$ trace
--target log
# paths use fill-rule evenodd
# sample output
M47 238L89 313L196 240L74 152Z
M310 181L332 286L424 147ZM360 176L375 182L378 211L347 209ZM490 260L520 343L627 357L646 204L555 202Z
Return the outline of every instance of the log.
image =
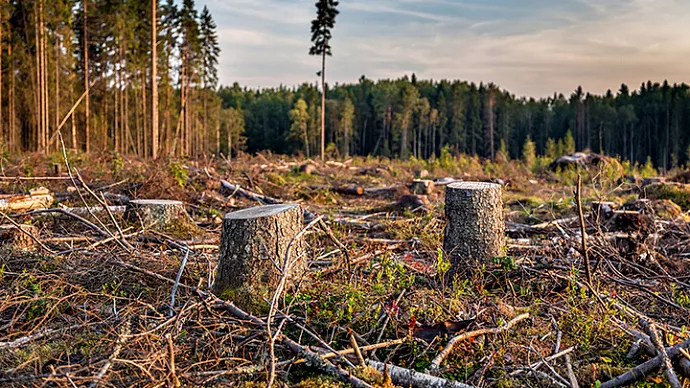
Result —
M29 195L10 196L6 198L0 199L0 211L7 213L14 212L25 212L40 209L46 209L50 207L54 201L54 197L48 189L42 188L31 190Z
M143 225L144 228L160 232L172 233L178 235L186 235L198 232L198 228L185 209L184 203L179 201L167 200L132 200L127 205L125 214L125 218L131 222Z
M430 180L414 180L410 187L410 193L418 195L430 195L434 192L435 188L434 182Z
M361 186L351 185L345 186L310 186L310 189L315 190L325 190L334 192L339 194L356 196L360 196L364 195L365 191Z
M444 379L408 369L399 367L394 365L386 364L371 360L366 360L368 365L383 373L388 373L393 383L397 386L419 388L474 388L472 386L458 382Z
M34 251L37 247L36 239L39 237L39 231L37 227L30 225L22 225L17 226L13 225L0 225L0 244L9 246L12 250Z
M446 209L447 225L445 230L444 247L445 251L449 256L454 272L464 265L478 261L482 263L490 263L494 258L504 256L506 242L503 209L502 186L497 184L487 183L462 182L450 184L446 190Z
M231 196L238 195L250 200L258 202L265 205L280 204L283 202L278 199L273 198L260 194L256 193L241 187L241 186L232 184L224 180L221 179L220 192Z
M231 300L250 311L256 311L266 307L264 300L270 300L274 289L279 283L282 275L280 271L286 264L286 252L291 242L300 231L302 226L302 208L295 204L285 204L254 207L226 214L223 221L218 269L213 287L213 293L222 299ZM303 239L292 242L288 264L288 283L293 274L301 274L306 269L305 244Z

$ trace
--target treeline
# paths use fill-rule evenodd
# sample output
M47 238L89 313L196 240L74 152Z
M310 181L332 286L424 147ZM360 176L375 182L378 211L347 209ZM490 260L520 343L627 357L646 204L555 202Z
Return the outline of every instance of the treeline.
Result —
M217 66L219 51L215 24L208 8L197 11L193 0L183 0L179 6L172 0L77 0L1 0L0 7L0 137L3 148L9 152L28 151L52 152L59 148L58 128L63 136L66 147L88 151L111 151L142 156L172 155L199 156L219 149L222 113L217 93Z
M687 162L690 142L690 95L688 86L647 82L633 92L624 84L615 92L609 91L603 95L586 94L579 86L570 96L556 94L548 98L536 99L520 98L492 84L479 84L457 81L421 81L414 76L395 80L372 81L363 77L355 84L337 85L327 90L326 117L326 142L341 155L372 155L406 158L410 157L425 158L439 156L444 146L454 152L493 158L501 150L512 158L519 158L528 137L536 144L537 152L544 155L556 152L571 133L577 150L588 150L643 163L649 158L658 166L668 168ZM267 149L279 153L301 153L312 156L317 153L320 133L320 94L315 85L304 84L299 87L250 90L236 84L231 87L220 87L219 94L225 106L242 111L245 123L246 149L251 152Z
M169 156L198 157L213 154L232 155L240 150L313 155L320 153L321 93L316 84L253 90L236 85L218 88L217 66L220 53L215 23L207 7L199 13L193 0L146 0L0 0L0 140L2 149L11 152L31 151L52 152L60 148L58 128L66 147L89 152L112 152L143 157ZM571 148L563 146L570 132L577 150L586 149L642 163L649 159L659 167L668 168L688 162L690 141L690 95L688 85L647 82L634 91L623 84L619 90L601 95L586 93L580 87L568 96L558 95L540 99L520 98L492 84L477 84L459 81L422 81L413 77L375 82L363 77L355 84L334 85L326 91L325 117L326 143L332 145L329 152L341 155L370 155L406 158L439 156L444 146L454 153L464 153L492 159L500 152L518 159L529 138L542 156Z

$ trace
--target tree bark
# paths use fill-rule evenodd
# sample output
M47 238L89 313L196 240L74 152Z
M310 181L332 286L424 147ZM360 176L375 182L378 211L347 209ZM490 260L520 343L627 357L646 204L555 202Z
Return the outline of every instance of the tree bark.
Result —
M152 62L151 73L152 101L151 116L152 118L151 143L152 150L151 157L156 160L158 156L159 140L158 130L159 132L158 92L157 67L157 0L152 0Z
M321 110L321 160L324 161L325 157L325 116L326 88L325 81L326 59L326 54L325 49L322 55L322 70L321 74L322 78L322 87Z
M216 295L226 299L231 299L251 311L265 307L264 300L270 300L273 290L278 285L283 275L278 268L288 268L285 276L293 277L306 269L305 244L302 239L295 239L302 227L302 208L298 205L275 205L255 207L227 214L224 219L221 240L219 263L213 290Z
M446 191L446 215L448 222L445 232L444 248L455 271L468 264L473 264L476 260L480 263L490 263L492 259L503 256L505 244L505 228L503 210L502 188L499 184L466 182L448 184Z
M84 67L84 83L86 92L85 103L85 150L88 154L91 150L90 139L90 100L89 91L90 87L88 45L88 33L87 24L88 20L87 15L87 0L83 0L83 21Z

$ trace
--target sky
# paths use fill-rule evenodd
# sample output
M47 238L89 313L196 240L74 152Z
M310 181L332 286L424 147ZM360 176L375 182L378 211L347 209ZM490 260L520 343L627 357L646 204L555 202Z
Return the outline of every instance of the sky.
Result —
M333 52L327 63L327 80L330 84L356 82L363 75L371 79L396 78L415 73L419 79L457 79L475 82L492 82L519 96L546 97L555 92L569 94L580 84L586 91L602 93L609 89L616 91L623 82L636 89L644 81L690 82L690 1L684 0L341 0L332 40ZM256 87L294 86L305 82L316 83L321 59L308 55L310 40L310 23L315 15L314 0L197 0L198 9L208 6L217 24L222 52L219 65L220 82L226 86L236 82L243 86Z

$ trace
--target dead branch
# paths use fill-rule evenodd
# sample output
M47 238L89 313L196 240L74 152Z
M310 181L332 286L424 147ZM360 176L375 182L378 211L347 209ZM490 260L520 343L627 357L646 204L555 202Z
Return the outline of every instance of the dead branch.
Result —
M661 358L663 365L664 372L663 373L672 388L683 388L683 386L679 380L673 368L672 362L667 353L664 346L661 342L655 326L653 323L643 321L641 325L646 327L650 338L657 351L657 356Z
M609 381L602 384L599 388L609 388L622 387L633 383L645 377L653 374L660 370L664 365L664 360L659 355L656 358L652 359ZM687 340L682 343L673 347L667 351L667 355L670 360L673 360L677 358L682 354L680 350L690 347L690 340Z
M393 382L398 386L418 388L476 388L463 383L448 380L393 365L383 363L370 360L367 360L367 364L372 367L383 373L386 369L388 372Z
M449 356L452 351L454 346L457 342L473 338L481 335L494 334L498 334L510 330L513 326L521 321L530 318L530 313L525 313L514 318L502 327L489 329L482 329L464 333L452 338L442 351L433 359L429 368L432 371L438 371L442 362Z
M228 182L224 180L221 180L220 192L227 194L232 197L236 194L247 199L266 205L277 204L281 204L284 202L278 199L277 199L253 192L249 190L243 188L239 185L235 185Z

